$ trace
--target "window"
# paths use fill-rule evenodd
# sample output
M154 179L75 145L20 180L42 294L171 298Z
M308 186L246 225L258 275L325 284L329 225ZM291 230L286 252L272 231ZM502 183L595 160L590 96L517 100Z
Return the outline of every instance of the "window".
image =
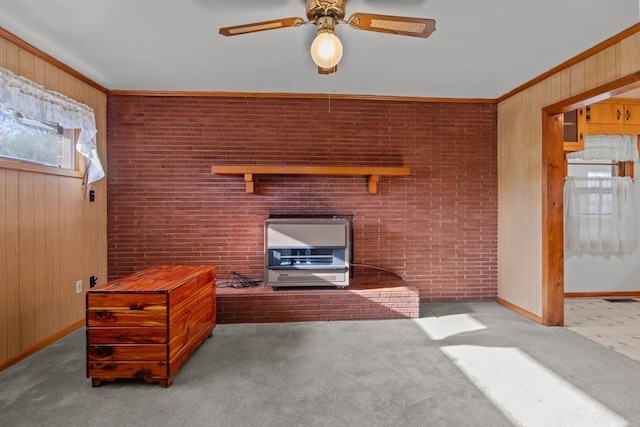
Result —
M91 108L59 93L47 90L42 86L28 79L14 74L8 69L0 68L0 104L3 108L0 112L0 136L5 135L0 141L0 167L80 177L83 176L88 189L90 184L103 178L105 173L99 158L96 139L97 132L94 113ZM85 174L81 175L76 162L74 148L84 157Z
M21 113L6 108L0 103L0 157L47 166L72 170L76 168L76 159L74 147L75 132L71 129L65 129L55 123L49 123L26 117Z
M633 173L633 162L624 162L571 159L567 168L568 174L565 184L565 249L573 252L588 253L627 253L634 248L634 235L632 189L632 180L628 175Z
M602 163L582 161L575 159L568 163L568 176L588 178L594 178L584 180L582 184L575 189L582 194L585 209L582 213L587 216L604 215L610 216L612 213L612 204L611 181L598 179L599 178L609 178L617 176L618 168L616 163L603 161Z

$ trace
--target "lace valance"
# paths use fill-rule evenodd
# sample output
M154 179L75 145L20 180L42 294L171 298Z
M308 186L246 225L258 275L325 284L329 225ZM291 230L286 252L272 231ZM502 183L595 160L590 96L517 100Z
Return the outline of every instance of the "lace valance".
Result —
M637 135L584 135L584 150L573 152L566 155L567 159L596 160L629 161L633 161L637 162L639 158L637 143Z
M105 173L98 155L96 141L97 132L94 113L92 109L86 105L76 101L59 93L45 89L40 85L26 78L16 75L10 71L0 67L0 101L6 108L20 112L23 116L43 122L56 123L63 128L72 129L79 129L80 133L76 145L76 150L86 158L87 170L87 185L104 177Z

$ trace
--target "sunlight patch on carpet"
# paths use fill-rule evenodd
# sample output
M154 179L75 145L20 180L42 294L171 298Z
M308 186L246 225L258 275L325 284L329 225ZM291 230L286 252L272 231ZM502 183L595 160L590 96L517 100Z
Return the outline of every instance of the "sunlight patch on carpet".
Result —
M627 421L540 364L516 348L499 348L465 345L441 347L441 349L507 418L517 426L598 426L629 426Z
M438 317L430 317L414 319L415 323L433 340L439 340L462 333L476 331L486 329L486 326L481 323L468 314L457 314Z

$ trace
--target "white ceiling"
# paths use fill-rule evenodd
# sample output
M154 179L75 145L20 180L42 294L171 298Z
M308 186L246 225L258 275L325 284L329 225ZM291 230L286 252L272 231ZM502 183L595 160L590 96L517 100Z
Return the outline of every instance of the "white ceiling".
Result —
M303 0L0 0L0 26L54 57L108 89L120 90L321 93L458 98L496 98L638 22L640 11L639 0L348 0L347 13L363 12L436 19L436 32L427 39L407 37L354 30L347 25L340 25L335 29L344 46L344 56L335 75L319 75L309 55L309 46L317 30L312 25L227 37L217 34L220 27L295 16L306 18Z

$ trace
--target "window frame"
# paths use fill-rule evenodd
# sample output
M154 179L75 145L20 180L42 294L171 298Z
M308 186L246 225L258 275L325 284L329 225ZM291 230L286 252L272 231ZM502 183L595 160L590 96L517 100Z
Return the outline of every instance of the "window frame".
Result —
M629 177L634 181L634 161L614 161L604 162L592 161L571 163L565 156L565 171L564 175L569 177L569 166L573 164L578 166L583 165L585 166L594 165L610 166L617 169L617 174L614 176L625 177Z
M83 179L84 175L81 171L84 167L84 160L78 151L74 148L74 167L73 169L61 168L53 166L40 164L26 160L14 159L0 156L0 168L21 171L48 174ZM72 129L73 133L73 142L74 147L78 139L79 135L79 129Z
M606 166L611 167L612 173L615 169L615 174L611 173L610 177L628 177L634 180L634 161L592 161L576 162L575 159L573 163L565 157L565 165L566 167L565 176L574 176L569 174L569 168L571 165L578 166ZM585 188L580 190L580 193L589 195L590 194L606 195L600 192L595 192L591 189ZM591 216L595 216L600 215L600 213L592 212L591 205L592 205L591 196L589 199L590 213L584 215ZM612 203L610 199L608 202L603 201L598 212L599 212L606 206L611 207ZM597 178L600 172L594 172L593 176L589 171L589 176L585 176L585 178L593 177ZM602 215L613 215L613 212L603 212ZM612 197L612 192L605 193Z

